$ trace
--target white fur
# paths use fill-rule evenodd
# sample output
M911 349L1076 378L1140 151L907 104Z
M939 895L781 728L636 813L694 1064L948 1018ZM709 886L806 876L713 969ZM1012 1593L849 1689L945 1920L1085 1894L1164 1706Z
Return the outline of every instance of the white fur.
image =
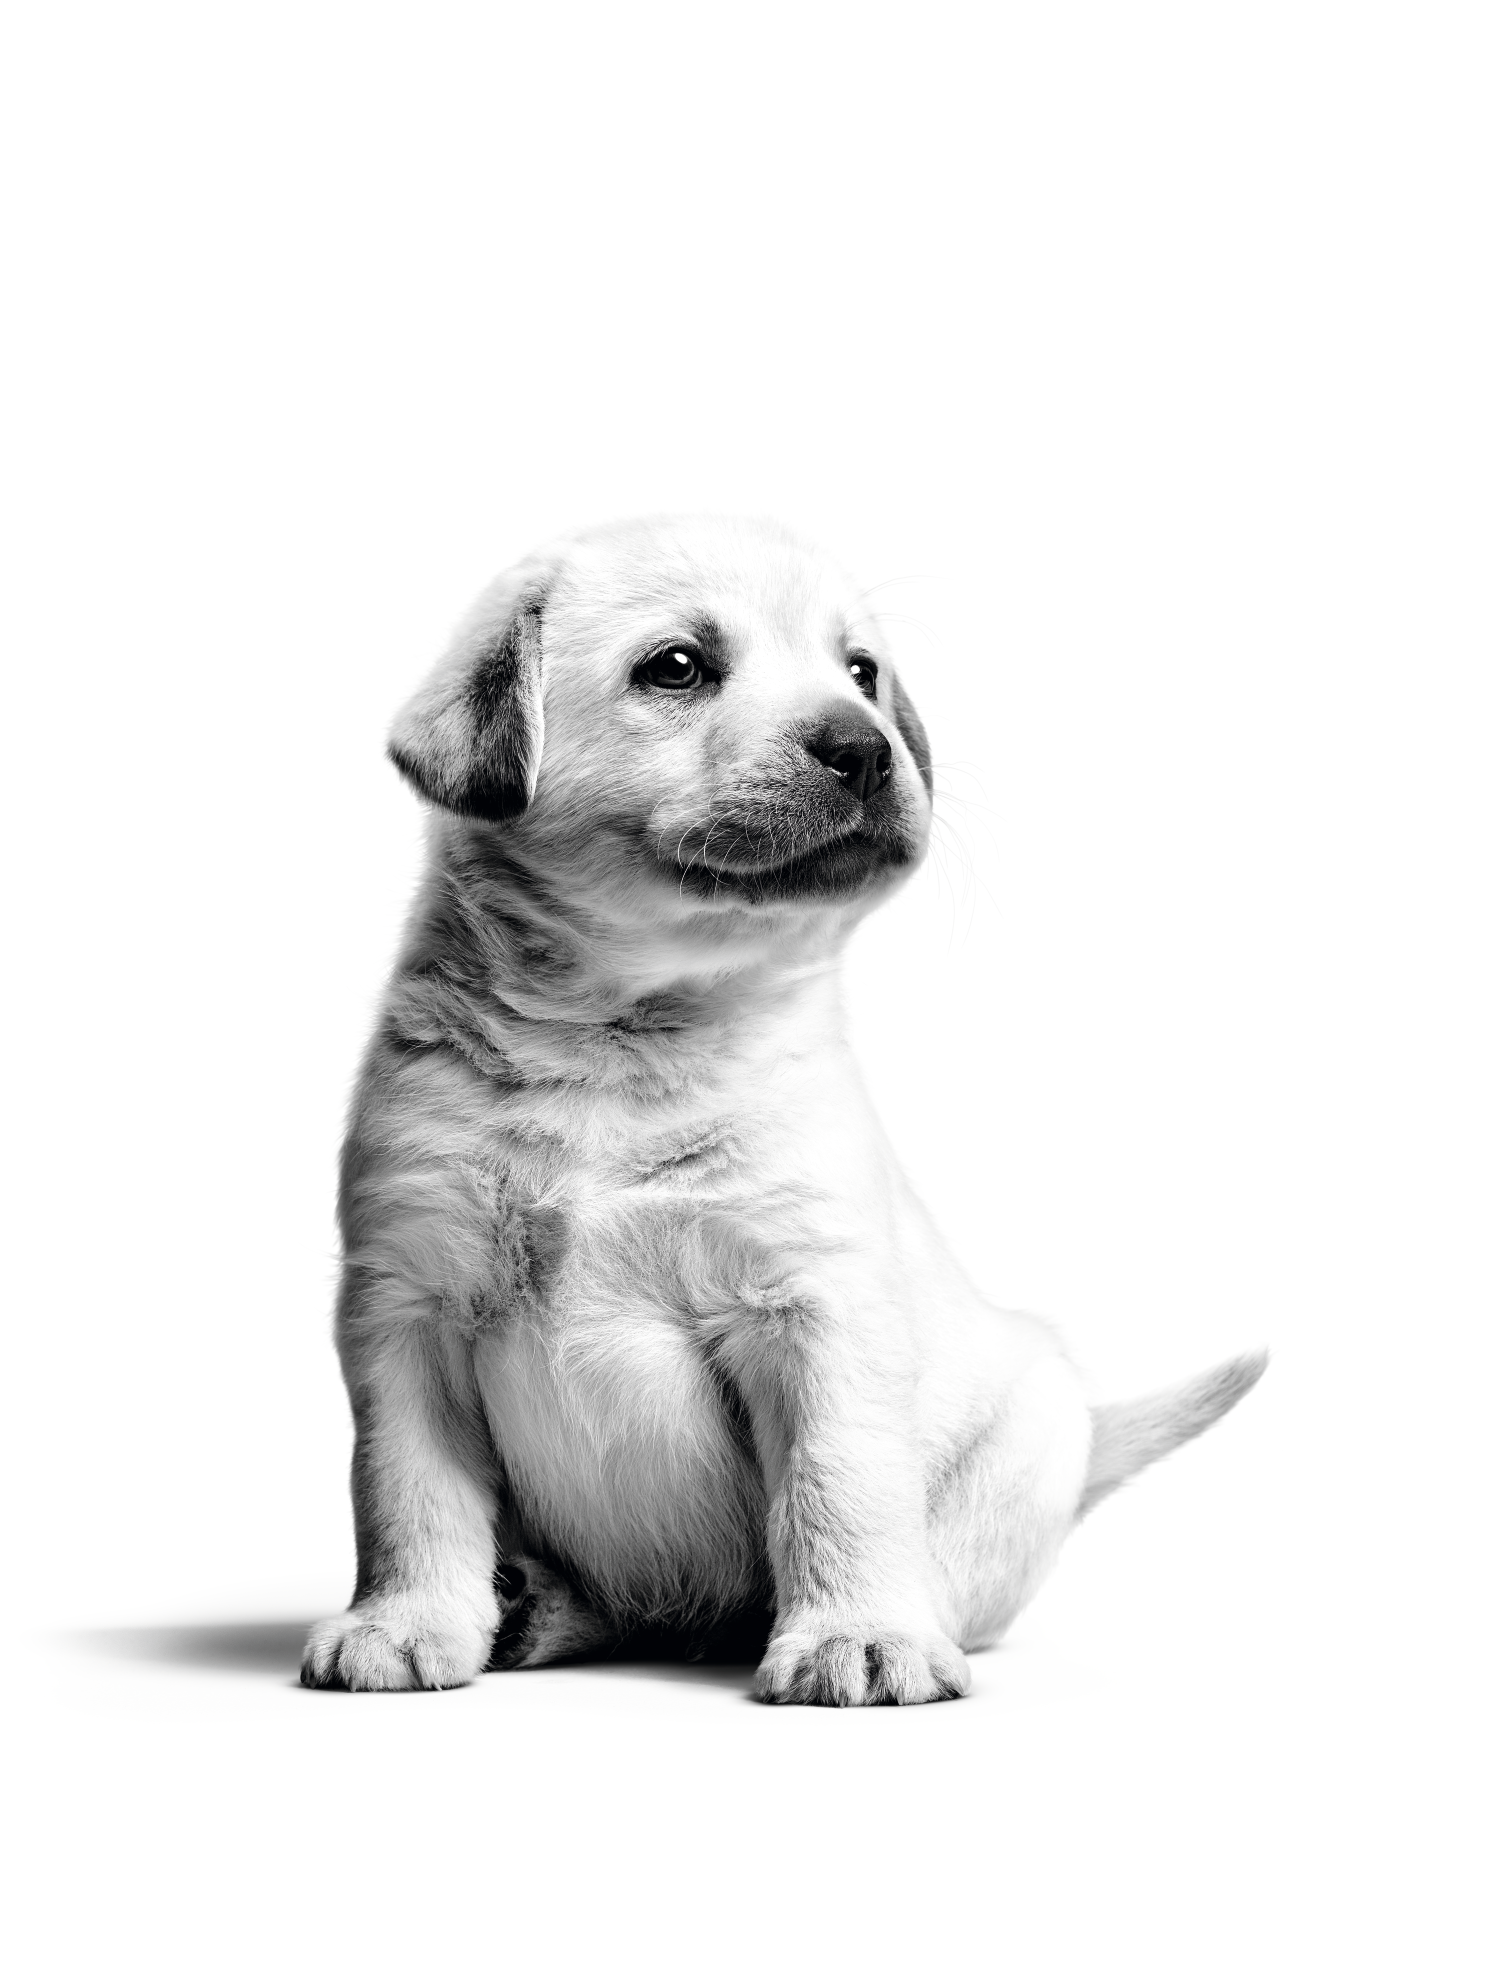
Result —
M359 1425L356 1488L363 1569L352 1611L311 1636L305 1681L372 1689L465 1682L486 1666L587 1651L655 1624L698 1633L758 1605L774 1618L757 1688L767 1700L909 1703L958 1694L969 1682L963 1651L992 1641L1041 1582L1088 1489L1100 1492L1202 1423L1167 1408L1122 1416L1090 1486L1090 1410L1054 1336L1037 1321L987 1307L952 1262L886 1146L843 1038L838 960L850 928L922 859L932 810L923 740L880 631L843 574L781 532L758 524L635 524L562 544L493 587L397 727L396 759L434 800L428 879L364 1074L346 1150L341 1349ZM700 625L725 658L725 680L690 695L668 695L635 677L646 653ZM859 804L808 742L822 724L878 733L891 747L891 782ZM526 1581L497 1641L496 1558ZM847 670L853 652L879 665L874 702Z

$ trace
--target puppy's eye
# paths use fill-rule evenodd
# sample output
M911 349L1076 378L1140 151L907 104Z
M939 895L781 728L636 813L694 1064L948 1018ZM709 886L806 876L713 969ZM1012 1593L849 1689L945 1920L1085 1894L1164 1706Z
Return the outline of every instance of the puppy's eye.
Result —
M876 663L865 656L860 654L851 656L848 662L848 669L857 686L867 699L875 701L878 669Z
M695 652L686 646L673 645L650 657L636 671L635 679L652 686L672 691L685 691L698 686L709 676Z

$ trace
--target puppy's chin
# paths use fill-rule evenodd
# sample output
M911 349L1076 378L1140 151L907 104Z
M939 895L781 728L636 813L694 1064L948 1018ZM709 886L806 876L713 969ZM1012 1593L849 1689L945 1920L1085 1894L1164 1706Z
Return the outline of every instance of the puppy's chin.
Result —
M791 904L847 904L865 900L905 878L921 860L927 848L896 822L889 826L849 834L770 862L705 859L670 862L671 885L677 881L688 898L769 907Z

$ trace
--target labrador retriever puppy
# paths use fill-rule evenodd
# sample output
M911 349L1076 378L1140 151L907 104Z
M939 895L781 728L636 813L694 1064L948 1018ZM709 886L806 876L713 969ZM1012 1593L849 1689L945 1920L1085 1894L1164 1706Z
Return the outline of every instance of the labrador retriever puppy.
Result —
M356 1427L351 1479L360 1569L350 1609L310 1633L303 1683L368 1691L462 1686L482 1673L666 1639L695 1651L756 1642L758 1697L783 1704L911 1704L960 1696L971 1682L964 1652L992 1644L1037 1588L1081 1512L1232 1407L1262 1372L1252 1355L1141 1403L1097 1408L1046 1326L986 1305L955 1265L886 1146L843 1035L840 959L846 937L925 858L933 800L929 744L876 621L843 573L779 528L719 520L664 520L609 528L566 540L495 582L393 728L391 759L431 807L428 867L355 1096L343 1160L338 1343Z

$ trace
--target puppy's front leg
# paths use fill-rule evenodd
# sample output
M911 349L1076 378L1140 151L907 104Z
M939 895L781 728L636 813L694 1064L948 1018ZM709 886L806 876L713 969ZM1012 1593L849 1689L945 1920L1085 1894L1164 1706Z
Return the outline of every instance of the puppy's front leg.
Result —
M358 1552L358 1579L349 1612L316 1625L308 1639L300 1677L305 1686L357 1690L447 1689L468 1683L484 1669L499 1617L494 1588L496 1491L478 1417L435 1327L421 1313L397 1320L359 1321L352 1311L341 1323L341 1351L357 1429L351 1476Z
M963 1695L970 1685L968 1663L943 1628L941 1593L927 1540L924 1478L912 1432L912 1380L885 1327L865 1312L809 1302L742 1320L729 1334L722 1355L748 1406L768 1494L768 1542L775 1585L776 1621L756 1682L757 1695L766 1702L840 1705L922 1703Z

